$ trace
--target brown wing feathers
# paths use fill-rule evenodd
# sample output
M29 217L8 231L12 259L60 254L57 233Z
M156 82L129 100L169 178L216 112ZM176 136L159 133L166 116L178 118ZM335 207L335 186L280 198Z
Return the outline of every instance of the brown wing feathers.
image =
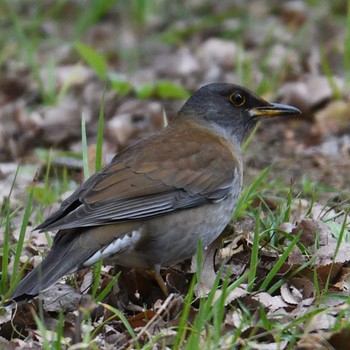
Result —
M215 142L210 139L211 149L206 149L202 143L197 144L193 142L191 133L181 133L182 142L192 143L191 147L185 147L183 151L176 152L177 158L172 158L172 152L178 136L173 128L170 140L165 132L162 137L158 135L156 144L150 139L140 144L135 144L135 148L143 148L143 152L133 151L136 156L132 158L125 157L123 152L114 158L110 164L91 178L62 203L61 208L37 228L42 230L47 229L53 230L80 227L93 226L150 217L171 211L201 205L212 200L216 201L222 199L227 195L237 169L240 165L227 146L226 141L217 136ZM162 156L166 159L157 159L157 153L154 148L163 146ZM208 138L213 138L212 134L208 134L206 130L201 130L203 142ZM137 155L142 154L144 159Z

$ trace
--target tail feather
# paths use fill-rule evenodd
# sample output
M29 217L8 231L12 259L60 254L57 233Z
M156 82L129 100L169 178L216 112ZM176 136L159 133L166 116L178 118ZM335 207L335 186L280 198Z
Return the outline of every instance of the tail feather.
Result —
M2 304L9 305L13 301L19 301L27 299L31 299L54 284L65 275L76 271L93 263L96 259L88 260L103 247L107 246L116 240L119 236L124 237L126 232L133 232L134 226L127 223L123 225L118 224L118 227L111 225L104 226L103 231L98 227L67 229L59 230L54 239L53 245L48 255L43 262L27 275L19 284L11 296L10 301Z
M31 299L54 284L65 275L79 270L84 262L90 257L93 252L81 248L77 243L77 239L73 239L63 244L58 244L54 245L48 255L41 264L40 264L23 279L21 281L13 293L10 298L13 301L19 301L27 299Z

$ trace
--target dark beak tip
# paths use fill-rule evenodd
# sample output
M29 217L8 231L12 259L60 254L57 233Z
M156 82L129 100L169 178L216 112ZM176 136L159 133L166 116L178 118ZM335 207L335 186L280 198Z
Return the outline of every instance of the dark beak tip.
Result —
M292 116L293 115L297 115L302 114L302 111L299 109L295 107L291 106L292 107L290 112Z
M283 115L285 114L292 115L300 114L302 113L301 110L293 106L285 104L273 103L271 105L271 110L276 112L280 111L282 116Z

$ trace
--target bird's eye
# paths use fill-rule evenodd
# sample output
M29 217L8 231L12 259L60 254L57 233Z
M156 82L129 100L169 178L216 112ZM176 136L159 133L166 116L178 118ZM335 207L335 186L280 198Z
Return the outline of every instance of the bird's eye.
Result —
M230 97L230 101L236 106L242 106L245 102L246 100L244 95L240 93L233 93Z

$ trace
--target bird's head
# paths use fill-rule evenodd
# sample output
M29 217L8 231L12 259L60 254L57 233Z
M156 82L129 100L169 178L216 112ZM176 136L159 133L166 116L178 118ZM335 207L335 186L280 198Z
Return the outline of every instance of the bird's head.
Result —
M299 109L285 104L270 103L247 89L237 85L225 83L212 83L201 88L191 96L179 112L177 116L189 118L199 123L206 124L219 130L223 130L228 135L235 138L235 140L241 143L255 124L260 120L264 118L295 115L301 113Z

